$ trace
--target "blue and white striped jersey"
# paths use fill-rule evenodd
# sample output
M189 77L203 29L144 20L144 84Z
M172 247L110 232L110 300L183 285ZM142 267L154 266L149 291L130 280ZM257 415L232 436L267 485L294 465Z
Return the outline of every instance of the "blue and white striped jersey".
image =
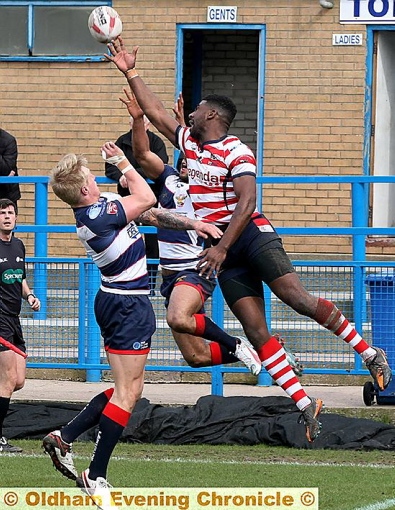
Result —
M78 236L85 248L88 256L90 256L101 272L101 290L119 294L149 294L149 283L144 242L135 222L127 222L126 216L118 195L111 193L102 193L98 202L92 205L73 209L75 216Z
M158 228L158 238L160 263L163 268L174 270L179 270L195 268L199 259L198 258L199 253L203 250L203 238L199 237L194 230L182 231ZM169 165L165 165L164 171L154 182L160 186L159 199L159 207L191 218L196 219L192 203L189 194L189 185L180 179L178 171Z

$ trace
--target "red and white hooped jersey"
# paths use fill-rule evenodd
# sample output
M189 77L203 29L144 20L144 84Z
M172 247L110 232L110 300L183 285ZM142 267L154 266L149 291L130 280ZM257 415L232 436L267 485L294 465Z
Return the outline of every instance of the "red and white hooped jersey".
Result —
M184 153L188 163L189 185L189 191L196 214L200 219L219 225L228 225L238 202L238 198L234 191L233 180L238 177L246 175L256 176L256 161L252 150L235 136L227 135L218 140L209 141L201 145L190 134L190 128L180 127L177 132L178 143L179 147Z

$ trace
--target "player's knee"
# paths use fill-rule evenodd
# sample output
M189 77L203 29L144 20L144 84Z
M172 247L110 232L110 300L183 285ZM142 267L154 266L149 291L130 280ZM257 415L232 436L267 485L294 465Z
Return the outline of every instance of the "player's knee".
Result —
M11 397L12 393L16 391L17 385L17 379L15 374L11 373L10 373L6 379L4 379L4 380L0 386L1 392L4 397Z
M136 404L138 400L140 400L142 395L143 389L143 383L141 380L141 383L134 384L132 389L129 395L129 408L130 406L132 410Z
M25 380L20 380L22 381L17 381L14 388L14 391L17 391L23 388L25 384Z
M136 391L132 391L125 395L121 396L121 397L118 402L117 400L117 405L118 405L124 409L126 409L130 411L128 412L132 412L138 400L141 398L142 392Z
M185 316L179 316L176 314L168 314L167 319L168 324L170 328L178 332L189 332L188 323Z

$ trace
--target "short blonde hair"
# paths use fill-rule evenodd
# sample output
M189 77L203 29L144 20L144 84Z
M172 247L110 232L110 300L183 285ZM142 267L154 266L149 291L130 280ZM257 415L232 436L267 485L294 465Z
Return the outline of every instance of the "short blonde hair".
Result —
M81 196L81 189L87 182L87 176L81 168L87 166L87 160L84 156L71 153L64 156L53 169L50 176L50 184L56 196L57 196L63 201L73 207L77 206L80 202Z

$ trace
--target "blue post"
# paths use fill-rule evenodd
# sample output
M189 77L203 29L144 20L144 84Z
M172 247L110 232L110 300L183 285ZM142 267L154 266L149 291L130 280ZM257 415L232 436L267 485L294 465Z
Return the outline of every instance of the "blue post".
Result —
M86 340L87 335L86 332L86 325L88 324L87 315L86 299L87 293L87 281L86 270L87 264L81 260L78 264L78 281L79 285L78 304L78 364L81 365L85 364L85 347L87 343Z
M213 366L211 369L211 393L212 395L223 396L224 391L223 388L223 373L220 366L216 365L218 366Z
M224 324L224 300L221 292L217 284L212 297L212 318L215 323L219 326L223 328ZM211 394L214 395L223 396L223 374L221 366L213 366L211 369Z
M36 263L34 266L34 291L40 299L41 303L40 311L36 313L35 318L40 319L46 319L47 313L47 267L46 263ZM48 223L48 184L41 182L35 182L35 224L44 226L44 230ZM35 248L34 246L35 257L47 257L48 251L47 233L45 230L42 232L36 232L35 235Z
M272 310L271 303L271 290L267 285L263 285L264 295L265 307L265 311L266 319L269 330L271 329L271 315ZM265 368L262 367L260 374L258 375L257 386L271 386L273 382L272 378Z
M94 313L94 300L98 289L100 285L100 273L94 262L85 264L85 268L87 277L86 298L87 327L86 331L87 349L86 364L100 364L100 355L101 337L100 330L97 324ZM101 369L90 369L88 368L86 372L86 378L87 382L99 382L101 378Z
M368 221L366 183L352 182L352 227L367 227ZM363 316L363 310L360 304L365 302L364 281L363 266L359 265L354 268L353 288L354 296L353 305L355 326L356 330L362 335ZM354 235L352 240L353 252L353 261L366 262L366 256L365 235ZM359 371L362 367L362 358L355 352L355 369Z

